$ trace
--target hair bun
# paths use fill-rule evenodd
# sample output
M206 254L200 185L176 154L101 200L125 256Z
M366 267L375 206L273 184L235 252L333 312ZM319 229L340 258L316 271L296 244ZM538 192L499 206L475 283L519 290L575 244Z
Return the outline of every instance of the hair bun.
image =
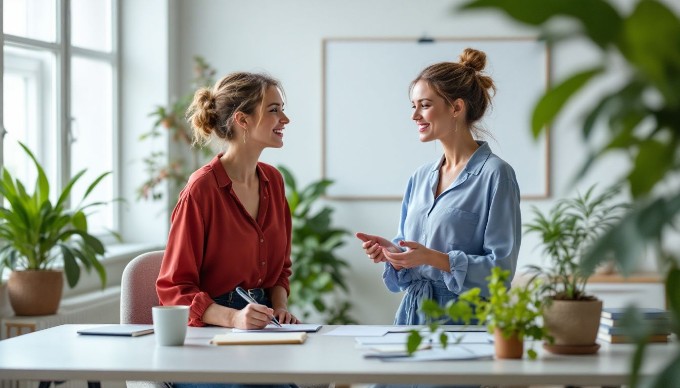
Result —
M460 56L458 61L463 65L473 69L478 72L483 70L486 65L486 55L484 52L470 48L466 48Z

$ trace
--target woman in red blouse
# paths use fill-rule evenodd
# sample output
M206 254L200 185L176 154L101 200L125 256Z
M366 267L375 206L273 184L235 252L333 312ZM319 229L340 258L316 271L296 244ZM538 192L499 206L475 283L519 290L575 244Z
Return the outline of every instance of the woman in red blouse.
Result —
M291 218L281 174L274 167L258 161L263 148L282 148L284 127L290 121L283 111L282 89L278 81L266 75L240 72L223 77L212 89L204 88L197 91L188 112L196 143L203 145L213 141L227 150L193 173L180 195L172 216L169 237L156 287L161 305L190 305L190 326L214 325L246 329L261 328L270 323L272 315L281 323L298 323L298 319L287 310L289 288L291 240ZM239 285L261 304L249 304L234 291Z

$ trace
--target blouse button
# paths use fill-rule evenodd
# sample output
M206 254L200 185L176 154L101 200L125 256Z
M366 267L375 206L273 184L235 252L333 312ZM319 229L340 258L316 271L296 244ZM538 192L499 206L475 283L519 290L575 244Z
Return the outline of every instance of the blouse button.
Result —
M265 265L265 261L262 261L261 264L263 267Z
M260 241L260 243L263 243L264 241L265 240L261 238Z
M262 283L262 280L260 279L258 279L258 284Z

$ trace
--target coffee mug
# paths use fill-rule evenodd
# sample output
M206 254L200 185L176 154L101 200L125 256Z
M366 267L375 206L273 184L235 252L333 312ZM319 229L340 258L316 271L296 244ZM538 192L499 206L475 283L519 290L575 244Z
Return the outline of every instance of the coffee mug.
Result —
M186 335L189 315L189 306L178 305L176 306L158 306L152 307L152 314L154 330L157 345L166 346L183 346Z

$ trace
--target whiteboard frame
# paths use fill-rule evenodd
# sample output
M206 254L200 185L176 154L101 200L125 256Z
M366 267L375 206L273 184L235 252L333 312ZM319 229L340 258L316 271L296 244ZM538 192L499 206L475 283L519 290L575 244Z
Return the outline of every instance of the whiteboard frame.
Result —
M417 42L422 38L408 37L386 37L380 38L350 37L348 38L323 38L322 43L322 130L321 136L322 158L321 163L322 179L334 179L328 175L327 131L328 129L327 120L328 115L327 108L327 86L328 80L327 47L330 42ZM520 195L523 200L538 200L551 198L551 169L550 128L546 127L543 133L544 139L545 171L543 193L538 194ZM539 41L538 37L438 37L434 38L426 37L433 42L476 42L482 41L503 42L514 42ZM402 201L403 193L396 195L369 195L365 194L349 195L338 195L326 194L325 198L333 200L348 201ZM545 91L549 91L551 74L551 52L549 43L545 41L545 80ZM413 165L413 172L419 166ZM433 157L432 162L437 158ZM404 181L404 188L407 181Z

